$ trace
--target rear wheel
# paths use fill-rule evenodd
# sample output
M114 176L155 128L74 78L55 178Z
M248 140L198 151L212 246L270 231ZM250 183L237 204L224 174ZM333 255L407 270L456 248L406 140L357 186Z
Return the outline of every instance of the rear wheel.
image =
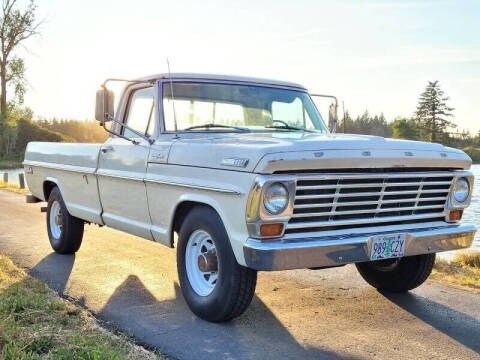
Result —
M55 252L62 254L72 254L78 251L81 245L84 231L84 221L70 215L66 207L58 187L54 187L51 192L48 200L47 215L47 227L50 243Z
M239 265L233 253L225 228L218 214L211 208L198 206L188 214L181 227L178 240L177 257L178 274L183 295L192 312L204 320L215 322L228 321L242 314L248 307L253 297L255 290L257 275L256 271Z
M361 263L357 263L356 266L361 276L371 285L377 289L392 292L405 292L413 289L421 285L428 277L432 271L435 260L435 254L427 254L423 255L411 256L402 258L381 260Z

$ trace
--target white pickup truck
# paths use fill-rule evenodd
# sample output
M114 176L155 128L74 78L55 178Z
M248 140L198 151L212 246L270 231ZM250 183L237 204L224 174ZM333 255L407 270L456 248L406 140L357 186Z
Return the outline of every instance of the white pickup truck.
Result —
M47 201L47 230L52 247L57 253L72 254L80 248L85 223L104 225L177 249L178 274L183 294L191 310L201 318L216 322L229 320L243 313L250 303L255 291L257 272L303 268L318 269L354 263L365 280L378 289L396 292L408 291L422 284L431 272L436 252L470 247L476 231L475 226L461 223L463 210L470 204L473 182L471 160L465 153L439 144L330 133L307 90L299 84L262 79L198 74L161 74L127 82L114 115L114 96L104 83L97 93L96 119L111 135L104 144L30 143L27 147L24 164L29 189L35 199Z

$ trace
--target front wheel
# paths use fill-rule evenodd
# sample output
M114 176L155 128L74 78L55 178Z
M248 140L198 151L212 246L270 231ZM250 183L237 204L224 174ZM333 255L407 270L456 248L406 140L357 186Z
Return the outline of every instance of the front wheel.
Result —
M48 199L47 216L47 227L50 243L54 251L61 254L72 254L78 251L81 245L84 231L84 223L81 219L74 217L69 213L63 200L62 196L58 187L55 187L51 192Z
M401 258L365 262L356 264L357 269L364 280L377 289L392 292L406 292L420 286L429 276L433 268L435 260L435 254L426 254Z
M206 207L195 207L187 216L182 225L179 235L177 253L177 264L178 274L183 295L192 312L204 320L215 322L221 322L230 320L242 314L248 307L253 297L255 291L257 275L256 271L239 265L236 260L223 224L219 216L213 209Z

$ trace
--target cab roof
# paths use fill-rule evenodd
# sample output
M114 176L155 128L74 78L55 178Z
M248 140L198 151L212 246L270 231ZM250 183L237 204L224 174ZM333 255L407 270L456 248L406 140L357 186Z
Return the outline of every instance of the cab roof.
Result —
M147 81L172 78L173 79L182 79L205 80L209 80L230 81L239 82L260 84L271 85L295 88L299 89L306 90L306 88L300 84L289 82L275 80L260 78L239 76L229 75L209 74L193 73L174 73L170 74L166 73L159 74L143 77L136 80L138 81Z

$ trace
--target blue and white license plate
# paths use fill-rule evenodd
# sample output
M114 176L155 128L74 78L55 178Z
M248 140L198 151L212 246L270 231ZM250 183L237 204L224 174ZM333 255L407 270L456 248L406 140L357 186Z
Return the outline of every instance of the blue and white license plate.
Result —
M372 260L376 260L394 258L403 257L405 252L406 234L402 233L400 234L395 234L372 236L372 242L370 258Z

